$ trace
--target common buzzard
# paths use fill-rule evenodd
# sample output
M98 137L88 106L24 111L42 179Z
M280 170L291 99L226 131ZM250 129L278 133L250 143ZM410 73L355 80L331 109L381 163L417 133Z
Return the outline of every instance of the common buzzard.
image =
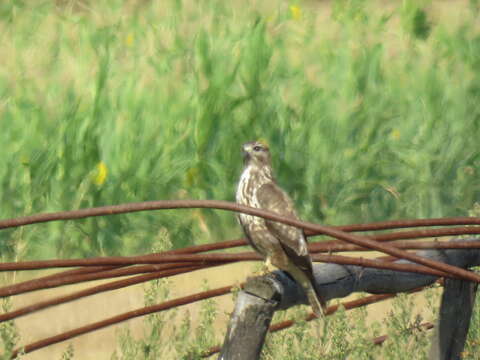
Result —
M303 230L298 228L258 217L239 213L238 218L240 223L251 246L266 259L267 265L272 264L276 267L289 273L293 278L304 290L314 313L318 316L323 316L326 306L325 302L321 297L315 287L311 258L308 252L307 243ZM298 219L292 201L286 193L277 185L272 172L270 151L267 146L260 142L249 142L242 146L244 158L244 168L239 181L236 194L237 203L252 207L271 211L290 218Z

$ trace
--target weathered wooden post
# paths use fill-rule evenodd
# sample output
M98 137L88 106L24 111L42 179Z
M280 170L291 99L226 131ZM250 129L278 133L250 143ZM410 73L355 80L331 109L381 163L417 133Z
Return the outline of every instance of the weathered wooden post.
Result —
M259 358L268 328L275 311L301 304L308 304L300 287L283 272L276 271L266 276L249 279L244 289L239 293L235 309L231 316L230 322L219 359L226 360L254 360ZM374 294L406 292L432 283L437 280L435 276L349 265L327 264L314 264L314 273L317 286L326 300L345 297L354 292L366 292ZM473 307L476 285L464 281L447 279L443 296L439 324L439 338L433 342L432 359L456 359L463 349ZM418 252L421 256L465 268L480 265L480 249L449 249L447 250L428 250ZM410 261L398 260L397 263L410 264ZM470 241L479 240L471 237Z
M274 286L269 277L250 278L246 284L237 301L227 332L225 342L229 342L231 346L224 346L220 354L219 359L239 360L244 359L258 359L265 340L265 337L272 319L275 309L278 305L278 295L274 289Z
M478 284L467 281L450 279L445 280L439 316L432 343L430 355L430 359L435 360L452 360L461 359L461 352L463 351L470 323L472 313L475 302L475 297Z

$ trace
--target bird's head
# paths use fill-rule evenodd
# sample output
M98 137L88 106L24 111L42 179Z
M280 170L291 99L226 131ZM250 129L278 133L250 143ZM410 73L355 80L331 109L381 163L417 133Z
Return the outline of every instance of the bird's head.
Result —
M268 146L264 143L257 141L253 142L249 142L242 145L242 151L244 159L245 166L250 166L250 165L259 167L266 166L271 166L271 159L269 150Z

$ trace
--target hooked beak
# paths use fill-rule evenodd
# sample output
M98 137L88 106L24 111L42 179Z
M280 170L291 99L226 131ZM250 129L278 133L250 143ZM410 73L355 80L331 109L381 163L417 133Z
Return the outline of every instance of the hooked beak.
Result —
M249 153L243 149L242 150L242 156L245 163L249 158Z
M245 163L247 162L250 156L248 151L247 150L245 145L243 146L242 147L242 156Z

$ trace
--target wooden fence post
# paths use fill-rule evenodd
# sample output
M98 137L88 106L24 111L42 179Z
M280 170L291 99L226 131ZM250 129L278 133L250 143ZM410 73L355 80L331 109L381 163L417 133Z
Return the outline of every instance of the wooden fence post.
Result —
M222 349L218 359L221 360L255 360L260 358L260 355L273 314L278 304L278 294L270 276L248 278L243 290L239 293L234 311L231 316L231 318Z
M470 323L472 313L475 302L475 297L478 284L467 281L450 279L445 279L444 289L441 302L439 317L432 342L432 347L430 353L430 359L435 360L454 360L461 359L461 352L463 351Z
M245 287L239 294L234 311L231 317L228 329L219 359L224 360L254 360L259 358L274 311L287 309L300 304L308 304L304 292L291 278L281 271L276 272L262 277L249 279ZM431 284L437 280L436 276L399 271L371 268L353 265L323 264L315 263L313 267L316 285L325 300L345 297L354 292L367 292L372 294L395 293L408 291ZM432 359L458 359L464 345L472 312L477 285L467 281L446 279L440 312L439 335L434 341L430 354ZM480 249L466 249L428 250L418 252L421 256L465 268L480 265ZM408 260L396 260L401 264L411 264ZM469 241L476 241L478 238L470 238Z

